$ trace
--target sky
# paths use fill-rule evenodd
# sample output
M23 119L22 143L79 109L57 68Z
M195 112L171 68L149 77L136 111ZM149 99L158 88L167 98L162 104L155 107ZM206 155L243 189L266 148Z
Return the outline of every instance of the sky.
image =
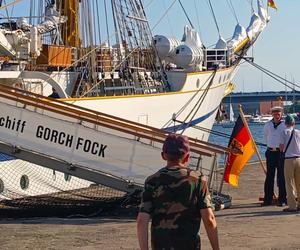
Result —
M256 63L283 77L300 85L300 43L300 0L274 0L279 10L268 9L271 20L253 48L249 51L248 56L253 56ZM170 0L142 0L144 4L145 9L153 34L160 34L181 39L184 26L189 23L182 10L178 1ZM228 4L231 1L240 24L246 28L248 26L252 13L250 2L252 2L255 9L257 5L256 0L211 0L217 21L221 36L226 39L231 37L237 22ZM192 23L199 33L204 45L209 46L214 44L218 41L219 35L212 14L208 6L208 0L181 0L182 3ZM250 92L257 91L286 90L286 88L268 76L263 74L252 66L246 63L241 66L234 80L236 87L235 92ZM14 15L28 15L26 7L30 0L26 0L16 6L14 10ZM166 10L172 5L172 6L166 14ZM262 0L265 5L267 0ZM102 4L106 0L100 0Z

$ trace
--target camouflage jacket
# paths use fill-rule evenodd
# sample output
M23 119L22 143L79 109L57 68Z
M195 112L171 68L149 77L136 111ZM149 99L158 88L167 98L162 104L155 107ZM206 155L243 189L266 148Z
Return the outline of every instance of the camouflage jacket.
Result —
M140 208L140 212L148 213L152 216L151 234L152 249L198 249L199 239L198 234L201 220L200 209L211 207L211 200L207 188L206 180L202 177L200 172L190 170L186 168L173 167L169 168L165 167L146 179Z

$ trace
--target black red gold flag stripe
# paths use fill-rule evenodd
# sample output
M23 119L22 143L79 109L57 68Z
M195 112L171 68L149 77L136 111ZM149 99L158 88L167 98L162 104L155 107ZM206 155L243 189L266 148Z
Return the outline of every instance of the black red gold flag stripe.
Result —
M225 166L224 181L234 186L238 186L238 182L239 176L246 164L255 152L255 146L247 127L243 122L242 118L239 116L236 122L232 132L228 146L230 148L230 152L227 158Z

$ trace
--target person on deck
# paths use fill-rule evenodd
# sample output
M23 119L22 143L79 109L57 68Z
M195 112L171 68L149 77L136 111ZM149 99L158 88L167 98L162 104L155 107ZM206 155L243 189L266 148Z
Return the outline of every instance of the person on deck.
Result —
M151 217L152 218L151 229L151 244L153 250L164 249L178 249L196 250L200 249L200 239L199 234L200 222L202 218L210 242L213 249L219 249L219 245L216 220L211 207L211 199L208 190L206 181L200 172L191 170L188 167L190 146L187 136L172 134L165 139L161 155L163 159L167 161L167 165L146 179L139 213L137 219L137 232L139 243L141 250L148 250L148 225Z
M282 207L286 202L286 195L284 175L284 158L283 154L280 150L279 146L280 142L280 136L285 128L284 122L282 122L282 107L275 106L271 110L273 119L266 123L264 127L264 138L267 145L267 149L265 154L266 158L267 170L266 177L264 185L264 200L261 206L267 206L272 205L274 190L274 185L275 173L277 169L277 182L279 193L277 205Z
M300 209L300 131L294 128L295 126L295 120L293 116L287 114L285 121L286 128L281 135L281 141L280 148L283 153L284 151L285 157L284 168L285 182L287 194L287 203L288 207L283 209L284 212L294 212ZM297 194L298 198L296 202L295 192Z
M51 94L47 97L52 98L60 98L60 97L55 88L52 88L52 94Z

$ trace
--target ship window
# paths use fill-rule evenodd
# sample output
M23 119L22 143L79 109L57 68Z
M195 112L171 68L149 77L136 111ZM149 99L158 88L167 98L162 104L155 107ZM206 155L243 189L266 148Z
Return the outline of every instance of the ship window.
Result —
M65 181L69 182L71 179L71 175L66 173L65 172L64 177Z
M26 175L22 175L22 177L20 179L20 186L22 190L24 190L28 189L29 185L29 177Z
M4 189L4 183L0 178L0 194L3 193Z

